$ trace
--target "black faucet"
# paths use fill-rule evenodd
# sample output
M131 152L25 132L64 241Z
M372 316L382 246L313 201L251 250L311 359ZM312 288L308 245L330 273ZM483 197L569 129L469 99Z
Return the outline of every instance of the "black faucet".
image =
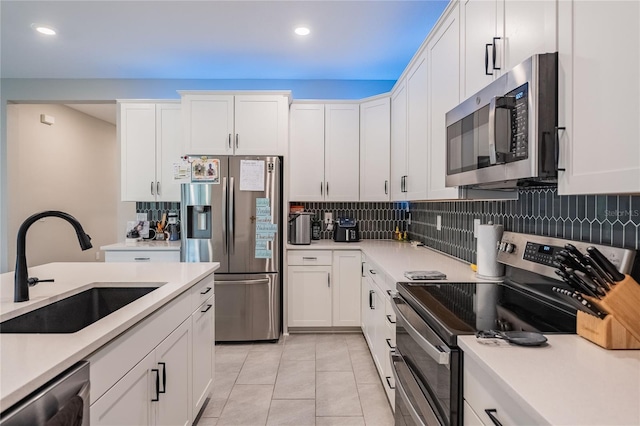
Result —
M14 294L14 302L21 302L29 300L29 287L46 280L40 280L37 278L28 278L26 255L26 234L29 227L39 219L47 217L57 217L65 220L73 226L76 232L82 251L92 248L91 240L90 236L85 233L80 223L72 216L64 212L58 211L44 211L31 216L24 221L20 227L17 236L17 249L16 258Z

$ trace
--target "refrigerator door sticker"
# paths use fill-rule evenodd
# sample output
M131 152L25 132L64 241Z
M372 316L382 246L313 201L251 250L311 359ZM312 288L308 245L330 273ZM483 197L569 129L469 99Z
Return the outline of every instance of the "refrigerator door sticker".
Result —
M240 191L265 191L265 161L257 160L240 160Z
M191 169L191 182L205 182L215 184L220 184L220 159L210 159L206 157L193 159Z
M272 222L272 218L269 198L256 198L256 235L255 258L270 259L273 255L272 250L268 249L268 241L274 241L278 226Z

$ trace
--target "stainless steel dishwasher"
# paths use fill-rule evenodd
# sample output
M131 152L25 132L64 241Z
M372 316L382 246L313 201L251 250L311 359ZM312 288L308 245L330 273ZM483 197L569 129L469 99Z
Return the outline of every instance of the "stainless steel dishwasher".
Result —
M37 426L44 426L51 424L88 426L90 421L89 412L89 394L90 386L89 363L82 360L10 408L0 414L0 426L32 425ZM82 422L74 411L82 411ZM61 417L73 418L73 421L61 421ZM81 401L74 397L79 397Z

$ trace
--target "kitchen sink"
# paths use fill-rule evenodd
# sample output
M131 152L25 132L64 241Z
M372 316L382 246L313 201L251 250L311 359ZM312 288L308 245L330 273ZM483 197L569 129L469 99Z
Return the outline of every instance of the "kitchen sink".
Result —
M94 287L69 297L0 323L0 333L74 333L92 324L134 301L157 289L161 283L147 283L154 286L139 287L140 283L136 283L136 287Z

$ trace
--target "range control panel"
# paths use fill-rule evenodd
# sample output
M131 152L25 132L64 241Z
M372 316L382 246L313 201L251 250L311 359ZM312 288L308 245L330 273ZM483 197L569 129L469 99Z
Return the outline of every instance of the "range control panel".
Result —
M553 266L553 262L554 256L563 248L550 245L531 242L532 241L527 241L527 242L523 256L523 259L549 266Z

